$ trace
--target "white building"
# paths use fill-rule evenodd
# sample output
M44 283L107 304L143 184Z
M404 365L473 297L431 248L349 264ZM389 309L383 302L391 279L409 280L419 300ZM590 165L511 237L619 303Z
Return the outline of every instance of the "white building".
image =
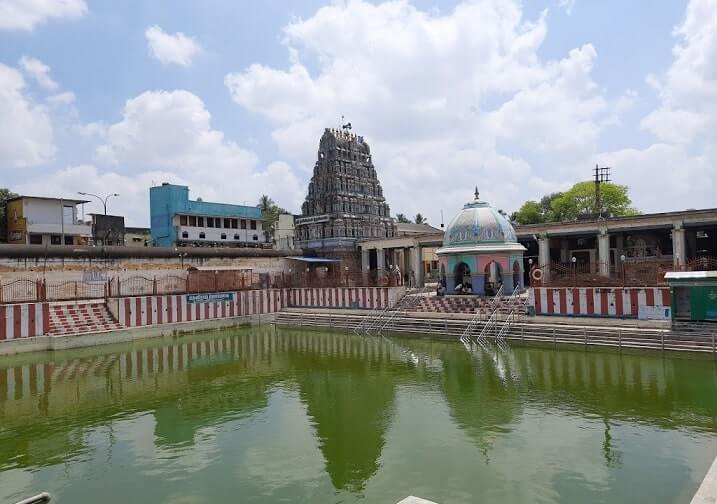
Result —
M278 249L295 249L295 217L290 214L280 214L274 226L274 235L275 247Z
M78 206L89 201L82 200L27 196L22 196L8 200L6 209L8 236L8 242L16 244L59 245L75 245L86 244L92 233L91 225L81 221L78 217Z

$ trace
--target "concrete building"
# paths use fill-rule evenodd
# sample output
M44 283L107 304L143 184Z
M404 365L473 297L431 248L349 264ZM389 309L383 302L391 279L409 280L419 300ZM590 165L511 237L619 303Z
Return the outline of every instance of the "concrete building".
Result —
M359 269L356 242L361 239L393 237L395 233L394 224L373 164L369 145L361 137L350 132L348 124L344 130L326 129L320 140L318 156L306 199L302 207L302 216L296 219L296 245L310 255L342 259L343 265L351 270Z
M124 235L125 241L125 245L129 247L147 247L152 246L151 232L150 228L140 227L126 227Z
M125 230L124 217L111 215L97 214L91 214L92 238L93 245L104 246L121 246L125 245Z
M717 255L717 209L703 209L647 214L628 217L617 217L595 220L515 226L518 241L528 248L525 256L541 266L552 262L565 263L573 262L585 269L591 269L595 272L607 276L623 263L651 261L661 263L670 269L688 267L691 262L703 257Z
M294 215L288 214L280 214L274 228L274 240L275 248L280 249L286 249L288 250L295 249L295 219Z
M263 229L263 217L260 209L256 207L230 204L207 202L189 199L189 187L164 183L150 189L151 236L155 246L185 246L260 247L266 245L266 238Z
M664 269L705 269L702 264L706 258L717 258L717 209L700 209L570 222L514 226L518 242L526 248L523 258L523 282L527 286L531 260L534 266L552 263L574 264L581 271L591 271L607 276L615 273L623 264L640 263L656 263L664 265ZM422 273L415 278L421 282L434 268L430 268L426 254L432 254L443 243L443 232L432 227L424 233L380 239L365 239L358 242L361 252L363 271L386 269L390 265L396 264L404 271ZM549 280L550 269L543 271L545 280Z
M90 239L92 231L91 225L81 221L78 217L77 206L89 202L84 200L26 196L22 196L8 200L6 207L8 242L12 244L57 245L78 245L86 243Z

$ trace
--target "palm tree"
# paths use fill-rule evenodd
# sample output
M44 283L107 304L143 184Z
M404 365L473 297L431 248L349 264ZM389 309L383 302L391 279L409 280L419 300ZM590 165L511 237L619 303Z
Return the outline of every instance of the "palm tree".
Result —
M269 196L264 194L260 198L257 207L261 209L263 220L264 218L264 233L267 243L272 237L273 239L275 225L278 219L279 210L276 204Z
M424 224L426 223L426 219L419 213L417 213L414 219L415 223L418 224Z
M260 197L258 206L262 211L262 213L268 213L272 211L272 209L276 206L274 201L267 195L264 194Z
M412 222L402 213L400 213L396 215L396 218L399 223L408 223Z

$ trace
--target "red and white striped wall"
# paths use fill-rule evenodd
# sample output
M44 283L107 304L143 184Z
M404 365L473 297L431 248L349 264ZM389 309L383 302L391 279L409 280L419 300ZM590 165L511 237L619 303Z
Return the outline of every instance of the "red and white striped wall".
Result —
M12 304L0 305L0 341L5 340L10 340L45 335L49 327L49 311L46 303L25 303L21 304Z
M601 288L563 287L559 288L537 287L531 289L531 302L535 307L536 315L594 316L625 318L637 318L639 306L671 306L671 300L669 288L621 288L617 287Z
M336 287L332 288L296 288L288 289L288 307L316 307L339 308L366 308L370 309L383 308L394 302L389 288L373 287Z
M278 289L269 289L251 291L233 292L233 301L217 301L202 303L189 303L186 295L166 295L119 298L118 315L119 322L126 327L133 327L180 322L230 318L248 315L273 313L286 306L286 292Z

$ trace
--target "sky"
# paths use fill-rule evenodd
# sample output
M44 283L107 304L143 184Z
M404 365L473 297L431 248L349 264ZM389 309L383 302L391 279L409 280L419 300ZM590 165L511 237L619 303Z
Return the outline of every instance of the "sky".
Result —
M589 178L594 165L611 166L613 182L628 185L634 206L644 212L714 207L717 172L717 0L661 1L587 0L341 1L295 0L251 2L215 0L0 0L0 185L22 194L77 197L77 191L121 195L110 200L108 212L125 216L127 225L149 226L149 187L164 182L187 184L194 199L253 205L266 193L287 210L299 213L317 156L318 142L325 127L339 127L343 116L367 142L392 213L424 214L434 226L451 217L479 188L481 198L510 213L523 203ZM101 211L94 202L85 211Z

